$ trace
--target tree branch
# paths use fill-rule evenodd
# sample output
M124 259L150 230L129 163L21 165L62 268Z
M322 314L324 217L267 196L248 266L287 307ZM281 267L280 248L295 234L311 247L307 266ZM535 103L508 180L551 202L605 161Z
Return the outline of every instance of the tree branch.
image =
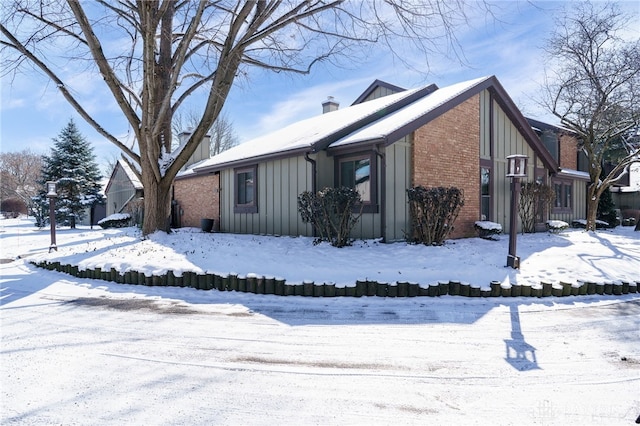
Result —
M93 118L80 104L75 98L67 89L63 81L45 64L29 50L24 46L0 23L0 30L4 36L8 38L12 44L10 45L31 61L46 75L55 83L58 89L64 97L79 114L84 119L99 133L102 135L132 158L139 158L139 156L102 127Z

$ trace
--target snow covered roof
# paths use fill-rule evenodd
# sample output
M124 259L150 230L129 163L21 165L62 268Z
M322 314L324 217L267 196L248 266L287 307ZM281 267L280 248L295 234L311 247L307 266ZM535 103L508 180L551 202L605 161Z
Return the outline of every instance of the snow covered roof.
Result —
M239 161L267 157L274 154L281 154L289 152L316 151L326 147L321 145L325 141L327 145L344 134L348 134L360 127L363 121L371 121L392 111L394 106L402 105L413 100L414 97L419 98L435 89L434 85L405 91L309 118L292 124L277 131L248 141L221 153L205 161L193 168L196 172L206 169L215 168Z
M555 132L562 132L576 135L574 131L560 124L553 124L546 122L541 121L530 117L526 117L526 119L529 123L534 131L541 133L546 130L551 130Z
M135 172L130 167L129 163L119 158L118 162L127 176L131 182L135 189L143 189L143 186Z
M568 177L580 179L585 180L590 180L590 176L588 172L580 171L571 169L567 169L561 168L560 170L559 168L557 175L561 177Z
M459 83L439 89L428 95L393 113L387 115L383 118L337 141L330 145L332 148L362 142L386 139L396 131L406 126L433 111L444 104L490 78L489 76Z
M495 95L494 99L502 105L505 111L518 127L549 170L557 170L557 164L541 143L530 125L522 115L494 76L486 76L442 88L432 85L400 92L299 121L272 133L253 139L221 153L191 168L191 173L209 172L243 164L249 164L268 159L314 152L362 143L383 142L387 145L393 143L469 97L485 89L490 89Z

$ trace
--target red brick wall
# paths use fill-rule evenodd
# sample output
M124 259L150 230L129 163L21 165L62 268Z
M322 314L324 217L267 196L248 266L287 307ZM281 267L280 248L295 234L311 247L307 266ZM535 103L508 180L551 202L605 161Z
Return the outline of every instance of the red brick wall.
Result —
M560 144L559 142L560 154L559 163L560 167L568 169L577 170L577 154L578 144L577 140L574 136L564 135L560 135Z
M480 96L476 95L417 130L414 135L413 152L414 165L412 179L413 186L422 185L426 187L458 187L464 191L465 203L455 223L455 230L449 237L456 238L475 236L474 222L479 220L480 210L479 153L480 133L479 114Z
M177 180L174 183L174 198L179 204L183 212L181 219L181 225L184 227L201 227L200 220L204 218L210 218L215 220L214 229L219 230L220 216L220 210L219 195L220 183L219 174L207 174L207 175Z

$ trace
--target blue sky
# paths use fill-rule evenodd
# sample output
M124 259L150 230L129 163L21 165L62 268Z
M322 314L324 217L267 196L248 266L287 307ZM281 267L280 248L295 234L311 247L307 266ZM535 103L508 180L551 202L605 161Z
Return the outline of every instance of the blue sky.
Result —
M349 64L340 68L323 65L314 68L309 75L278 74L259 70L255 70L237 82L228 99L225 109L241 141L275 130L292 122L321 113L321 103L330 95L345 108L376 78L407 89L432 82L441 87L487 75L496 75L507 91L525 114L546 121L557 122L534 101L544 74L544 57L542 49L553 22L553 16L568 3L551 1L534 2L516 1L494 2L496 21L481 14L471 15L469 24L457 34L466 58L467 66L435 54L430 58L428 65L414 61L414 66L409 68L385 53L368 54L368 60ZM5 152L19 151L26 148L40 154L48 154L53 140L70 119L74 119L83 135L92 143L97 160L102 166L119 155L119 150L91 128L66 102L51 83L38 74L22 74L15 79L3 78L1 84L0 151ZM89 99L88 108L103 126L123 140L132 140L125 122L111 98L102 96L93 83L94 77L81 73L73 79L77 90ZM619 2L623 8L640 14L640 1ZM635 28L635 38L640 32L640 20ZM197 109L197 105L189 105L188 109Z

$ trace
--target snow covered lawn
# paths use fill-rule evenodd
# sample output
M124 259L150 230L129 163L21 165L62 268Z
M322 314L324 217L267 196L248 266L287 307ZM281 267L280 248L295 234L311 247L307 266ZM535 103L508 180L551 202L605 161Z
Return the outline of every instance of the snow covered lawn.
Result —
M182 228L171 234L157 233L142 241L136 228L112 229L61 229L57 231L58 252L48 253L49 229L38 230L27 221L4 220L8 230L3 234L3 258L28 255L30 260L46 260L79 265L79 269L114 268L121 273L131 270L151 275L162 275L171 269L176 276L185 272L246 275L253 274L285 279L290 283L309 281L353 286L356 280L372 280L391 283L399 281L426 284L454 280L485 286L494 281L505 283L530 283L586 280L599 281L632 280L640 281L640 234L628 226L588 233L580 229L570 229L558 235L543 233L518 235L517 253L521 258L521 270L505 268L508 251L508 235L496 235L497 241L475 238L447 241L443 247L431 247L401 243L383 244L373 240L356 241L352 247L336 248L325 243L315 246L311 237L277 237L212 233L204 233L195 228Z
M346 283L362 278L427 282L454 279L485 284L492 280L515 282L587 278L598 280L637 279L640 268L640 234L627 227L588 234L581 230L520 236L517 243L523 266L519 272L505 268L508 236L500 236L498 242L476 239L449 241L443 248L361 242L347 249L311 245L311 239L206 234L190 229L141 241L133 229L58 229L58 252L48 254L49 233L23 220L0 220L1 259L25 258L0 265L1 328L0 377L0 424L411 424L621 424L632 424L640 414L640 294L532 299L472 299L456 297L394 299L373 297L351 298L313 298L270 296L176 288L133 286L79 278L30 266L28 259L63 259L88 267L144 268L150 272L195 270L283 276L289 281L306 280Z

